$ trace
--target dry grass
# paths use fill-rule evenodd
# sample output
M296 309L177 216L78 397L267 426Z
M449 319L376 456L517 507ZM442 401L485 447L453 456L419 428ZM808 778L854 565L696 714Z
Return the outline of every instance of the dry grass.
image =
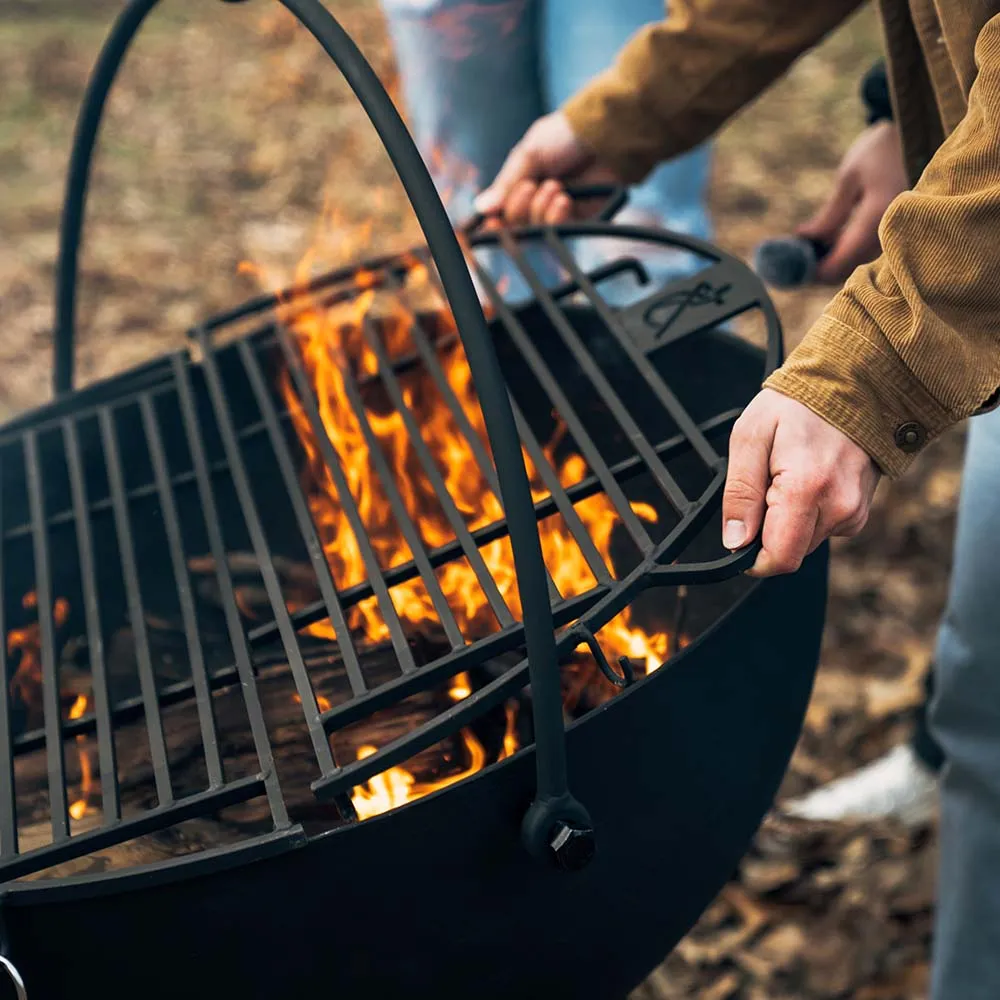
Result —
M372 245L380 248L414 238L414 223L387 161L362 113L312 41L298 36L275 6L167 3L153 17L126 67L107 120L89 213L80 323L79 379L89 382L181 344L188 324L256 290L236 269L247 258L289 271L305 247L329 178L346 233L366 218L373 220ZM944 595L961 441L955 433L928 454L907 482L883 491L871 527L861 540L841 547L834 573L824 670L788 788L795 789L848 768L897 738L915 693ZM53 270L62 188L74 117L87 73L119 0L0 0L0 417L49 398ZM840 155L861 123L856 84L879 47L873 16L858 16L729 128L718 145L713 196L719 243L744 255L763 236L787 230L810 213L823 197ZM391 74L391 58L374 0L341 0L337 13L384 78ZM824 305L825 293L808 292L778 299L790 339L795 340ZM748 969L722 968L712 997L762 997ZM917 983L926 948L907 958L901 983ZM908 986L876 995L911 1000L922 993ZM654 993L667 998L675 976L661 976ZM865 982L878 983L885 970L876 967Z

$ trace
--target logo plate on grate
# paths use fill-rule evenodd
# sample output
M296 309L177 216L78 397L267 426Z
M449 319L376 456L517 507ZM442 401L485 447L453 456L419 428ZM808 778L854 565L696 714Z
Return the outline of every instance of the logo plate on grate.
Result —
M638 347L649 353L690 334L715 326L749 309L760 300L760 286L749 271L726 263L713 266L688 278L673 282L657 293L625 309L622 316L623 325Z

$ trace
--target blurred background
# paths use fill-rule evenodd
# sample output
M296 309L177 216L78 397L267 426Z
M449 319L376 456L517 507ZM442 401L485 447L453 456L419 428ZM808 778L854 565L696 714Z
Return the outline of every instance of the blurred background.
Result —
M275 4L175 3L154 12L114 94L92 189L82 288L77 380L89 383L181 345L188 325L259 290L258 281L238 269L248 259L276 274L289 274L310 243L324 203L350 234L365 226L372 251L404 247L417 239L415 223L383 150L359 107L318 48ZM917 1000L925 995L934 868L934 831L875 823L812 828L768 821L749 856L697 928L651 977L635 998L699 997L703 1000ZM796 795L867 762L904 737L918 702L947 580L963 439L959 429L922 455L906 481L881 488L871 523L859 539L837 546L822 667L807 721L783 794ZM60 205L72 130L85 79L121 0L0 0L0 420L50 398L53 270ZM711 200L718 244L746 258L763 237L788 232L823 200L841 155L863 125L858 82L879 52L880 38L872 11L858 15L722 134L715 157ZM393 57L376 0L340 0L332 7L392 91ZM801 335L829 298L825 290L776 295L790 345Z

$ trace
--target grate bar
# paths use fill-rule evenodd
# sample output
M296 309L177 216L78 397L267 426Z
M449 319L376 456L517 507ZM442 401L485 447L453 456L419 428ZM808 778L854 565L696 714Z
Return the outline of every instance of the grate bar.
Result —
M222 599L223 608L256 752L265 782L268 803L276 828L281 829L290 825L286 806L281 792L253 670L249 646L235 599L235 592L228 564L207 460L204 451L194 397L187 368L179 356L173 356L172 361L183 423L196 476L203 514Z
M111 693L106 667L104 642L100 616L92 532L87 513L87 499L76 424L68 417L63 423L63 443L69 474L79 558L87 635L88 658L90 662L102 797L103 822L109 823L119 820L121 815L116 755L111 714Z
M317 798L326 799L339 795L394 766L401 764L472 722L525 686L529 679L528 660L523 659L471 695L380 748L377 753L344 766L337 775L315 781L311 787ZM581 618L589 611L596 618L598 605L604 609L599 621L607 623L631 603L637 593L646 587L647 565L637 566L616 590L600 593L599 598L575 615L573 621ZM710 507L700 507L695 516L682 520L657 547L657 559L664 562L672 560L697 532L710 514ZM556 637L560 664L580 643L580 634L571 627ZM345 705L341 714L345 716L354 709L355 705ZM715 484L705 494L714 492ZM681 576L676 583L685 582Z
M507 232L501 231L499 236L502 247L522 272L538 302L562 340L592 384L611 415L645 461L651 474L678 513L684 516L692 509L692 503L660 460L639 426L579 337L576 331L532 269L514 240Z
M364 323L365 340L376 356L382 376L382 383L392 403L401 416L410 437L410 442L433 489L448 522L455 534L457 547L467 558L488 601L502 628L510 625L515 621L486 564L479 547L456 504L432 455L423 438L418 423L406 401L402 386L392 369L391 363L379 338L369 323Z
M356 415L369 452L372 463L383 487L398 525L410 551L412 561L419 571L421 580L428 590L440 623L452 648L459 648L465 644L465 639L441 588L440 583L428 559L426 546L417 527L410 516L378 439L373 430L355 378L345 366L342 373L346 395Z
M645 527L635 513L615 477L587 432L579 416L560 386L559 382L535 347L529 335L508 305L490 275L475 261L478 278L483 284L497 313L517 348L532 367L532 371L567 426L577 447L600 482L616 510L620 520L643 555L652 551L653 543Z
M164 525L181 613L206 762L206 768L210 789L224 785L224 776L218 742L212 695L207 674L190 580L187 569L176 501L170 488L165 449L152 402L147 395L140 398L141 415L149 447Z
M373 594L376 598L402 672L407 673L416 669L416 664L376 555L373 549L355 500L351 493L337 452L325 429L313 391L296 351L287 335L280 335L278 339L288 369L294 381L299 401L308 418L325 464L333 479L339 501L351 528L367 571Z
M503 502L498 478L492 458L479 435L476 431L441 365L439 352L425 329L419 316L413 314L409 332L425 369L430 376L462 434L468 442L479 468L491 491L503 510ZM546 566L547 582L550 604L557 602L561 596ZM435 264L431 261L428 271L442 295L444 302L448 303L448 297L440 283ZM387 287L396 292L401 302L406 293L402 285L390 278L387 282ZM368 330L365 339L370 343L377 338L373 331ZM465 353L459 337L455 348ZM394 370L396 366L390 363L385 366L386 370Z
M14 775L13 746L10 709L10 698L6 638L4 574L4 545L0 539L0 860L16 854L18 845ZM3 522L2 494L0 490L0 526ZM2 463L0 465L0 484L3 480Z
M102 408L98 413L102 438L107 459L107 469L125 585L129 619L135 643L135 654L159 806L167 806L173 802L173 796L166 745L156 683L143 607L131 528L122 474L122 464L112 412L107 408Z
M338 774L314 781L310 787L318 799L326 799L339 795L394 766L398 766L452 734L504 701L527 683L527 659L473 694L440 713L431 720L418 726L379 749L378 753L344 766Z
M421 668L418 673L397 678L361 698L332 707L324 715L324 723L329 732L342 729L355 722L361 721L377 711L388 708L413 694L446 681L460 672L474 671L488 661L516 649L523 651L523 631L518 623L505 630L491 634L473 644L451 653ZM610 591L608 587L598 586L585 594L572 598L553 608L553 621L557 628L576 620L602 599Z
M530 427L515 399L509 393L511 404L523 445L550 495L552 502L562 516L586 562L600 584L609 584L613 581L609 569L559 479L558 475Z
M238 442L212 346L206 333L198 330L198 338L204 352L203 369L217 419L218 427L245 522L258 563L258 568L265 586L312 741L315 755L322 774L330 774L337 770L328 740L320 722L320 712L315 694L305 666L295 630L290 617L254 497L248 474Z
M360 662L330 568L315 528L280 424L280 420L266 387L258 361L246 340L241 340L238 349L265 423L302 536L305 542L329 618L333 627L353 695L363 694L367 689Z
M607 494L603 479L594 474L567 488L566 495L574 504L604 490ZM646 469L641 459L634 456L606 469L617 488L619 480L626 480L642 473ZM668 460L690 449L692 444L682 435L676 435L657 445L657 452L663 459ZM506 521L499 521L471 532L477 546L485 545L507 534ZM293 618L300 629L324 618L324 607L321 601L302 608ZM700 425L706 434L720 429L739 417L740 409L732 409L715 416ZM369 583L361 583L340 593L346 607L372 596L373 591ZM462 550L457 541L430 551L429 558L433 566L443 565ZM411 562L386 572L386 580L392 586L416 576L418 572ZM558 509L551 495L535 503L535 515L538 520L551 515ZM250 641L255 644L268 641L276 630L271 622L250 631ZM647 543L651 553L653 544L651 540Z
M211 814L221 809L248 801L260 795L266 783L264 776L258 775L241 779L221 788L205 791L179 800L167 806L160 805L131 819L79 834L59 844L46 846L23 854L8 863L0 863L0 879L10 881L55 865L127 842L150 833L166 829L191 819Z
M51 529L61 524L73 523L78 516L72 507L58 513L47 516L46 527ZM158 488L155 482L132 488L126 494L126 498L129 502L157 495ZM196 477L194 471L186 471L172 476L169 481L173 488L195 483ZM31 534L31 524L26 522L2 533L5 540L11 540ZM241 440L249 439L266 431L264 422L257 422L242 429L239 435ZM113 505L110 497L89 503L87 510L91 515L111 510ZM208 466L212 475L228 473L228 467L224 461L214 461ZM161 393L149 394L151 401ZM143 398L148 394L140 394L135 399ZM128 398L124 403L134 401ZM174 392L174 386L169 387Z
M611 583L611 577L608 568L573 505L569 500L559 479L512 393L508 392L508 396L523 445L575 539L596 578L599 583ZM442 340L433 345L425 341L421 353L423 357L427 353L434 354L445 346ZM435 268L429 266L428 273L432 276L439 293L447 300ZM418 317L416 325L420 326Z
M623 329L619 320L568 250L552 229L548 228L545 233L546 242L551 247L571 276L588 298L604 322L617 333L617 339L640 374L682 432L689 438L695 451L711 470L718 471L723 461L707 439L699 430L697 424L654 368L646 354L638 348Z
M47 537L44 527L43 499L37 440L34 431L25 434L25 454L28 494L33 531L37 610L40 633L40 651L42 675L42 695L48 769L48 781L53 840L57 842L67 839L70 833L62 741L60 695L55 654L55 632L52 603L53 599Z

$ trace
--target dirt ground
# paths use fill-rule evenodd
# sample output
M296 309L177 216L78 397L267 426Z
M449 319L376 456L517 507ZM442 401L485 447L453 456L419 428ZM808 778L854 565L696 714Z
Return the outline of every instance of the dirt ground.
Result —
M372 247L399 246L414 237L414 224L391 169L360 109L311 41L296 34L275 4L166 4L154 14L123 75L106 125L88 219L77 378L90 382L181 344L188 324L257 290L253 279L236 273L245 258L288 272L306 248L328 179L345 232L372 219ZM635 996L648 998L917 1000L924 996L933 874L934 831L907 836L893 829L791 830L776 824L764 831L742 871L695 931ZM904 733L921 685L945 593L963 436L957 430L929 450L906 481L881 488L871 525L859 539L836 547L823 665L806 728L784 790L792 794L873 758ZM89 67L120 0L0 0L0 419L44 401L50 395L53 268L61 197L73 122ZM712 196L719 243L745 256L759 238L786 231L822 200L842 151L861 124L857 82L880 47L875 19L869 11L858 16L726 130L718 144ZM386 80L392 77L391 55L374 0L340 0L336 12ZM792 342L823 307L827 295L814 291L777 298Z

